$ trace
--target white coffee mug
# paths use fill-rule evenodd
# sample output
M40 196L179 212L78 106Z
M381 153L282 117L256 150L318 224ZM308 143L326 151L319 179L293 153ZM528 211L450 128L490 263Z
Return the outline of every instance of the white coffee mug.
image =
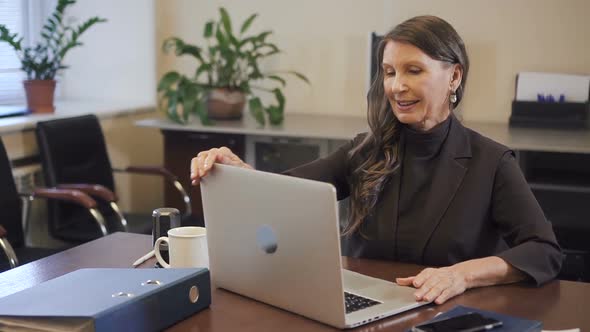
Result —
M158 262L165 268L185 268L204 267L208 268L209 264L208 257L208 253L205 228L199 227L188 226L186 227L179 227L168 230L168 237L161 237L157 239L154 245L154 251ZM166 263L159 252L160 244L164 242L168 243L169 256L170 264Z

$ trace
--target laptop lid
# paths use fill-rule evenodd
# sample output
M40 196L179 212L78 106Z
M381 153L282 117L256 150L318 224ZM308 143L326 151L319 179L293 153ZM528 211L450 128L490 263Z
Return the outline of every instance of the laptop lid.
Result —
M217 286L340 328L345 326L345 312L341 268L340 240L335 188L330 184L309 180L216 164L209 175L201 180L201 189L209 249L210 268L213 283Z

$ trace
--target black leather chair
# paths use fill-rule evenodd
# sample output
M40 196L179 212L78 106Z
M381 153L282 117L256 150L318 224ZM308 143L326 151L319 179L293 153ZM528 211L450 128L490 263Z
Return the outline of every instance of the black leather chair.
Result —
M147 234L151 233L152 226L151 215L147 214L123 214L118 206L114 180L113 171L121 171L162 176L173 184L180 192L186 205L186 214L190 215L190 200L183 187L174 175L161 167L145 166L132 166L125 169L113 169L108 154L101 126L97 117L93 115L82 116L48 121L38 123L36 132L46 185L54 187L81 190L98 200L99 210L104 216L106 220L108 232L125 231ZM100 236L99 232L95 229L68 228L63 226L71 223L72 218L79 218L84 212L78 207L52 201L49 205L49 225L53 236L66 240L81 241L91 240Z
M2 141L0 141L0 250L0 272L4 271L17 266L56 253L62 249L57 249L30 247L25 246L25 231L27 221L25 217L25 224L23 227L22 213L23 201L29 202L36 198L49 198L72 202L83 207L85 213L94 218L94 227L99 228L100 221L104 223L101 215L96 209L96 202L89 196L81 192L73 190L50 189L44 188L37 188L31 193L26 194L17 192L16 186L13 179L11 166L9 161Z

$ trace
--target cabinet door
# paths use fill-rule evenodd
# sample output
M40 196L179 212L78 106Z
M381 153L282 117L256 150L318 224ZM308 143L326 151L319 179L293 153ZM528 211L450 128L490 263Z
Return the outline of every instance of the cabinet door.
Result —
M561 279L584 281L590 281L590 221L590 155L586 154L565 153L534 151L520 151L520 165L535 196L543 210L547 219L551 222L558 241L566 255L559 277Z
M164 163L165 167L178 177L181 183L189 193L191 198L193 218L184 224L203 225L203 212L201 199L200 188L191 186L190 181L190 161L198 152L216 147L226 146L242 159L244 159L245 149L245 135L204 133L185 131L181 131L163 130L164 142ZM165 202L166 206L184 206L182 199L177 190L170 184L165 184Z

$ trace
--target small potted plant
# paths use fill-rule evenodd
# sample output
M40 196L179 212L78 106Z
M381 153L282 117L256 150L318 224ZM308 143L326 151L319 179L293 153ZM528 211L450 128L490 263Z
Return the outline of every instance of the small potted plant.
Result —
M65 9L69 6L75 4L76 0L59 0L56 7L43 27L41 33L41 40L37 45L26 47L22 44L23 38L16 33L12 34L5 25L0 25L0 40L8 43L14 48L21 63L21 69L26 72L27 78L24 82L28 109L36 113L52 113L54 109L53 102L56 83L55 76L61 70L67 68L63 63L63 59L70 49L83 45L79 40L80 36L92 26L97 23L106 22L104 18L93 17L74 28L63 22Z
M291 74L308 83L308 79L301 73L294 71L262 71L259 61L282 52L277 46L267 40L273 31L265 31L258 34L247 35L246 33L258 15L253 13L241 25L239 31L234 31L230 17L224 8L219 8L219 21L208 21L204 27L204 35L207 45L202 47L185 43L182 39L174 37L166 39L163 44L164 53L174 50L177 56L189 55L197 60L198 66L193 76L189 77L175 71L165 72L158 85L159 107L164 110L171 120L181 123L187 123L191 114L196 114L205 125L211 123L210 119L240 119L247 99L250 112L260 125L264 125L267 119L273 125L281 124L284 117L285 99L281 89L287 84L282 74ZM255 92L271 93L277 104L265 105ZM275 83L271 86L263 85L270 82Z

